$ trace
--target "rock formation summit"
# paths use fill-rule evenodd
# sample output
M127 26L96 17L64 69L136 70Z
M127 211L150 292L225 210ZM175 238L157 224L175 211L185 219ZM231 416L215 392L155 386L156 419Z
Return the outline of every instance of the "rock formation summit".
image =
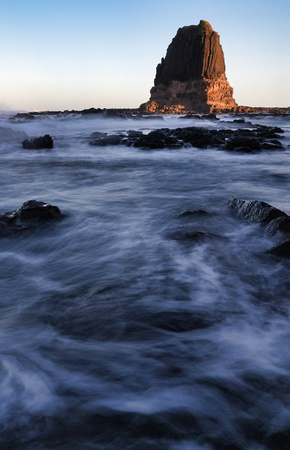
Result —
M154 85L150 91L151 95L150 100L141 106L142 110L148 112L171 113L182 113L187 112L204 113L233 111L238 107L233 97L233 90L227 80L225 73L225 60L219 36L207 21L201 20L199 24L179 28L167 50L166 56L157 67Z

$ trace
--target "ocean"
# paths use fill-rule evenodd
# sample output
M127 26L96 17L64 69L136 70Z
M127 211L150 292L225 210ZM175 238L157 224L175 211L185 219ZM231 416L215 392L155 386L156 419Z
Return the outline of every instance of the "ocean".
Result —
M285 132L281 140L285 150L266 150L252 154L238 154L222 150L192 148L148 150L123 145L98 147L88 145L93 132L113 132L194 126L237 129L241 126L228 115L221 115L219 120L180 119L175 116L139 120L77 115L42 115L33 120L10 120L11 113L1 114L0 121L0 214L17 209L27 200L35 199L59 206L64 220L40 226L32 231L0 238L0 449L138 449L174 450L205 449L290 449L290 259L275 257L264 252L284 240L280 235L269 236L260 224L239 219L230 214L227 203L232 196L247 200L262 200L290 214L290 116L259 116L248 119L257 124L281 127ZM24 150L21 144L24 137L34 137L51 134L55 146L48 150Z

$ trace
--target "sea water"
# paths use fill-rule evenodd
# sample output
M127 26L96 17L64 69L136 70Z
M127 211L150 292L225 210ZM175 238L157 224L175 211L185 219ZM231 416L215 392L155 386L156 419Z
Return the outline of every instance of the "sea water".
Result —
M259 224L239 220L229 214L227 203L233 195L246 200L263 200L290 214L290 117L256 117L254 123L281 127L286 131L281 141L286 149L252 154L235 154L221 150L192 148L151 150L122 146L93 147L88 144L92 132L118 132L131 129L147 131L162 127L199 126L235 129L239 127L230 116L220 116L220 121L182 120L172 116L151 120L118 120L77 116L41 116L32 121L12 121L3 114L0 121L0 213L17 209L27 200L34 199L57 205L65 216L63 220L26 233L0 239L0 447L4 449L243 449L288 449L290 444L290 261L265 254L266 250L283 240L283 236L268 236ZM35 151L22 149L24 136L35 137L50 133L54 141L54 149ZM196 240L177 238L192 232L205 233L206 239ZM203 210L209 214L180 216L183 212Z

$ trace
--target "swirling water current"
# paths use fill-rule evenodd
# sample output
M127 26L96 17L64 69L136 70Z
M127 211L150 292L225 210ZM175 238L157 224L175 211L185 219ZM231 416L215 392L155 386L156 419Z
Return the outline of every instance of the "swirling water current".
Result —
M17 209L27 200L36 199L57 205L65 216L63 220L26 233L0 239L0 447L4 449L207 449L290 449L290 260L269 256L265 251L282 240L281 236L267 236L260 225L239 220L229 214L227 204L231 196L265 201L290 214L290 117L257 117L256 123L282 127L284 151L265 151L255 154L236 154L214 149L181 148L149 151L125 146L91 147L88 136L95 131L146 130L180 126L237 127L229 116L222 116L218 122L182 120L170 115L162 120L116 120L74 117L42 117L30 122L12 122L3 114L0 121L0 213ZM25 132L28 137L50 134L54 140L54 149L37 151L25 150L20 146ZM175 239L186 232L206 232L210 238L203 240ZM208 215L179 217L186 210L206 210Z

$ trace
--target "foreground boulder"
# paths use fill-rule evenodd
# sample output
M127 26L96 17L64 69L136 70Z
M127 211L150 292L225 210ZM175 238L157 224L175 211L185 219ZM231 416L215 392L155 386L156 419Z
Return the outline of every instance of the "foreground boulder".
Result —
M271 221L280 217L288 217L286 213L276 208L265 202L255 200L251 201L241 200L236 197L232 197L229 202L229 208L236 213L237 217L248 219L254 222L267 223L271 222Z
M20 233L24 231L34 229L42 223L51 221L60 220L63 216L59 208L58 207L41 201L33 200L29 200L23 204L20 208L11 212L7 212L0 215L0 237L5 237Z
M290 233L290 217L284 212L263 201L256 201L258 200L248 201L239 199L236 197L232 197L229 202L229 207L238 217L251 220L253 222L262 223L266 225L266 232L270 235L274 235L278 231L285 233Z
M22 143L23 148L28 149L48 149L53 147L53 140L50 135L46 134L45 136L32 139L25 139Z
M251 201L241 200L236 197L232 197L229 202L229 207L232 212L240 218L247 219L253 222L261 223L265 225L267 234L273 235L279 231L281 233L285 235L290 235L290 217L284 212L265 202L255 200ZM273 247L266 252L267 253L283 257L290 257L290 240L285 241Z

